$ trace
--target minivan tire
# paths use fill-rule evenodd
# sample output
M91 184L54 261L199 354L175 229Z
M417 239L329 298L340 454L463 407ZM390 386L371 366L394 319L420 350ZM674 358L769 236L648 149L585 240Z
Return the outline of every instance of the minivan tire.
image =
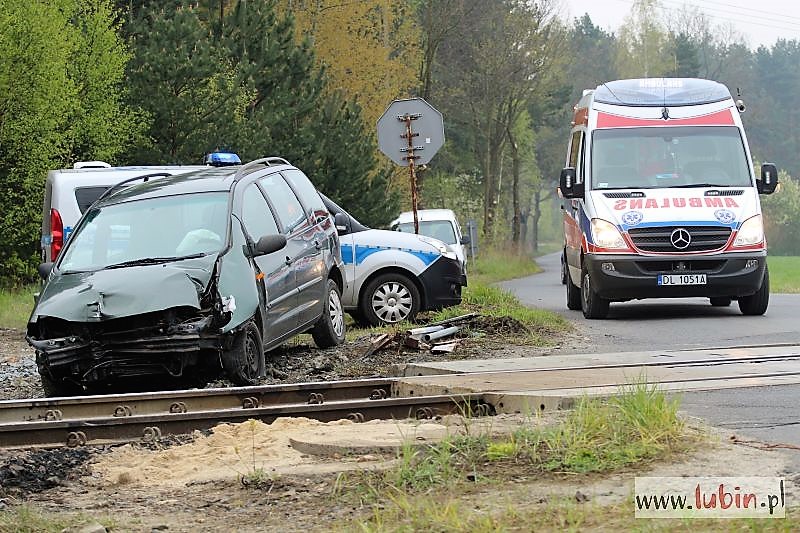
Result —
M731 298L721 297L710 297L710 304L715 307L725 307L730 306L731 302L732 302Z
M760 288L755 294L748 296L739 298L738 303L740 310L743 315L754 316L763 315L767 310L769 302L769 276L768 269L765 269L764 277Z
M608 313L610 304L609 300L600 297L594 290L589 271L585 267L582 271L581 290L580 288L581 298L581 305L584 317L588 319L605 319Z
M223 367L228 378L236 385L245 386L257 384L265 371L265 358L261 334L253 320L249 320L235 335L232 345L229 349L223 351L222 358Z
M41 384L46 397L50 398L54 397L75 396L85 394L85 392L83 388L76 384L65 380L54 380L49 376L47 371L40 371Z
M398 273L386 273L378 276L368 283L362 292L361 301L361 311L366 321L373 326L379 326L398 323L404 321L413 321L418 313L421 306L419 291L414 283L405 275ZM388 313L389 309L380 310L382 298L389 298L390 301L384 303L391 306L391 300L399 298L408 298L410 301L407 306L395 306L398 311L397 319L387 320L386 315L382 316L378 313Z
M569 276L566 259L566 252L562 251L560 263L560 267L561 283L565 285L568 284Z
M312 337L316 345L320 348L328 348L340 345L344 342L345 336L344 311L341 301L341 290L338 285L334 280L329 278L327 281L322 314L320 318L312 330Z
M568 273L567 275L566 288L566 301L568 309L577 311L582 309L581 288L575 285L574 285Z

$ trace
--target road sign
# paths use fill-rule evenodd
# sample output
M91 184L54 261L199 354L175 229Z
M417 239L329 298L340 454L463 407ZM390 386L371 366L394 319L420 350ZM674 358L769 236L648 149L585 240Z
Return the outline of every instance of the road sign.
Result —
M444 130L442 114L423 99L419 98L413 98L393 101L377 122L377 129L379 149L398 165L409 166L410 160L416 165L427 164L442 146L444 142ZM410 143L407 134L409 119L411 128L411 141Z

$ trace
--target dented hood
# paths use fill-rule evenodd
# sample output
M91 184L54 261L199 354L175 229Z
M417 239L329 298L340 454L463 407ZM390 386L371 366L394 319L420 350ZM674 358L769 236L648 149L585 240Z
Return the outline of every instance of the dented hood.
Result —
M93 272L55 273L43 288L29 321L34 322L41 316L55 317L74 322L95 322L121 317L138 315L180 306L200 308L199 299L210 279L216 255L173 263L101 270Z
M756 189L751 187L729 188L710 188L680 188L648 189L633 191L618 190L600 191L596 190L591 193L597 216L611 222L624 230L636 227L658 226L666 223L694 225L721 225L736 229L747 219L759 213Z

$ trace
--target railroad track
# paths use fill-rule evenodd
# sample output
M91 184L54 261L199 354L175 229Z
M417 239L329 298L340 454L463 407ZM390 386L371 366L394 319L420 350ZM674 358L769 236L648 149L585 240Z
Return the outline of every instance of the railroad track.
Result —
M492 414L493 408L483 401L482 395L452 395L392 397L394 379L367 379L359 380L213 389L201 389L161 392L0 401L0 447L13 448L36 446L73 446L142 440L155 441L163 436L189 433L210 428L220 423L235 423L254 418L268 423L279 417L305 417L323 421L350 419L356 422L378 419L433 418L444 414L465 413L480 415Z

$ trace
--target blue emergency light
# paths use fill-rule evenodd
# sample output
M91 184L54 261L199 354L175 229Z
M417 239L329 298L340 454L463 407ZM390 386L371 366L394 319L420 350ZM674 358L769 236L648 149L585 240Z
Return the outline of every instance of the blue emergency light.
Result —
M204 164L211 166L218 167L240 165L241 161L238 155L234 153L224 152L214 152L206 155L204 159Z

